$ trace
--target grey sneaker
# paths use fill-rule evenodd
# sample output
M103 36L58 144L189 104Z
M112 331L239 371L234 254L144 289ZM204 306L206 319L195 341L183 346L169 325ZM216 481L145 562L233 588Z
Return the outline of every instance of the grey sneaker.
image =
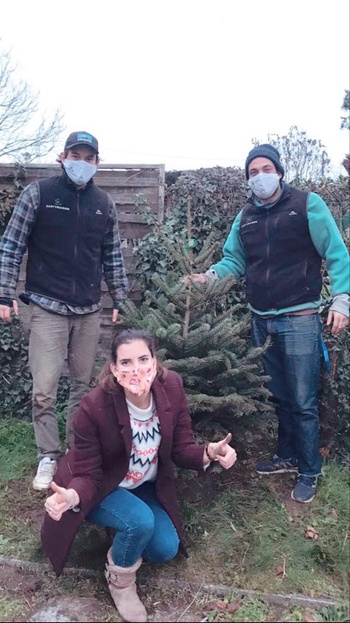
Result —
M316 494L318 476L311 476L299 475L297 482L291 494L292 499L298 502L305 503L311 502L314 498Z
M256 465L256 469L257 473L264 475L276 474L280 473L293 472L298 472L298 460L294 458L289 458L285 459L281 458L277 455L273 455L272 459L265 459L258 461Z
M37 472L32 484L33 488L38 491L43 491L48 489L52 481L57 468L57 461L52 459L49 457L45 457L40 460L37 470Z

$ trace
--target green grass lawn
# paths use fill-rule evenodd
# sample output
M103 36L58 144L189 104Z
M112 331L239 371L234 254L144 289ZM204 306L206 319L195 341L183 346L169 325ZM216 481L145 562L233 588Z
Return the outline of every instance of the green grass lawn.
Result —
M253 461L239 462L228 472L217 471L201 480L192 472L179 471L178 485L184 521L189 544L189 559L182 558L161 567L162 577L216 584L268 593L295 593L311 597L328 597L342 604L348 600L349 572L349 472L347 466L333 459L327 459L317 495L312 504L304 505L291 501L290 494L294 478L290 475L262 477L255 474ZM39 538L45 494L37 494L30 488L37 461L32 425L26 422L9 419L0 421L0 502L2 511L0 521L0 554L32 561L44 560ZM85 526L72 549L71 563L87 567L93 559L99 569L100 563L95 549L103 546L96 536L103 538L94 526ZM247 614L240 608L234 615L223 608L211 615L211 621L270 620L266 614L266 604L247 600L246 604ZM325 611L317 621L345 621L344 606L340 605L332 614ZM251 608L260 608L258 618L251 619ZM305 616L295 609L294 613L285 616ZM302 618L285 618L281 620L305 620ZM155 574L160 573L155 565Z
M226 487L201 518L201 525L204 533L198 536L195 543L196 552L203 552L202 562L209 565L211 560L216 560L216 579L237 586L266 591L284 591L311 594L345 595L348 586L349 562L349 472L336 462L329 462L324 468L324 477L320 482L318 494L310 505L299 505L288 498L294 482L290 476L280 476L276 487L277 478L254 478L244 491Z

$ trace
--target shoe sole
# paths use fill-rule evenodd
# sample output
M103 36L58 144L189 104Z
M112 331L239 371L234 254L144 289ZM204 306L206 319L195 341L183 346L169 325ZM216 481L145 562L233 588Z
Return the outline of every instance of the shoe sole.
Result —
M33 480L32 486L34 490L39 491L47 491L50 487L50 485L51 483L47 485L40 485L36 483Z
M307 500L302 500L298 499L293 496L293 491L291 494L291 498L299 503L305 503L303 504L310 503L315 497L316 493L310 498Z
M261 475L269 475L285 473L296 473L298 472L298 468L292 468L288 469L280 469L272 471L268 471L256 470L257 473Z

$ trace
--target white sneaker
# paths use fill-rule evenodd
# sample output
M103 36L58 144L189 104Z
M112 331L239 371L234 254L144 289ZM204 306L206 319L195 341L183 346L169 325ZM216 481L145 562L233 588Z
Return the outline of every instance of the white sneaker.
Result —
M48 457L45 457L40 460L35 478L34 479L32 485L35 490L40 491L47 490L49 487L52 481L57 468L57 461L52 459Z

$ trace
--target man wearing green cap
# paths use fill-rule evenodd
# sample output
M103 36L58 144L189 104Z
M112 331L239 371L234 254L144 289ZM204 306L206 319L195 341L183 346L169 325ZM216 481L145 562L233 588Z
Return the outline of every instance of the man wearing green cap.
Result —
M19 270L24 254L28 250L25 288L20 298L30 309L29 364L33 380L32 413L39 463L32 487L42 492L48 489L55 473L59 456L59 434L55 405L60 374L66 359L70 376L71 386L67 411L66 440L68 447L73 436L72 423L80 400L88 390L98 346L101 300L101 281L103 275L113 302L112 322L117 321L119 302L125 298L127 291L127 281L121 249L116 208L112 198L92 181L99 163L98 140L86 130L69 134L59 158L63 174L29 184L20 195L0 243L0 320L10 324L13 312L18 315L16 292Z
M223 258L204 274L194 274L187 278L201 283L231 275L238 279L245 275L248 305L252 312L252 340L254 346L262 346L270 336L271 344L263 356L265 373L270 376L269 387L277 404L278 427L278 445L274 456L257 462L257 473L266 475L287 472L298 472L297 481L291 495L295 501L309 503L315 496L318 477L321 473L322 459L319 450L319 419L317 395L320 377L320 360L322 327L319 314L322 284L321 263L325 260L331 286L332 302L326 322L333 335L337 335L348 325L349 307L349 254L336 224L327 206L319 195L290 187L283 180L284 172L279 153L272 145L264 144L251 149L245 163L245 173L252 195L236 218L223 248Z

